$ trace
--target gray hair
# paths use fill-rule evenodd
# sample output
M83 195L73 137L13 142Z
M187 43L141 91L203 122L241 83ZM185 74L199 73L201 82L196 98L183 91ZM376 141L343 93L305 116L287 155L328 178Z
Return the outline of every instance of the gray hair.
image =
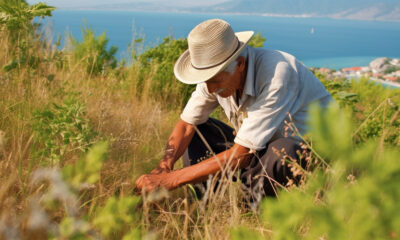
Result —
M233 74L236 68L238 60L238 58L242 56L243 57L246 59L247 59L247 46L245 46L241 52L236 58L236 59L229 64L228 67L225 68L224 71L230 74Z

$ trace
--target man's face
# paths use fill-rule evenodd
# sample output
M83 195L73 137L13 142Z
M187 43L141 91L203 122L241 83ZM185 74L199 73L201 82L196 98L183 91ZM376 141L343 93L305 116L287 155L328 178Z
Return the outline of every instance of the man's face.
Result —
M233 79L234 74L231 75L230 73L223 71L222 71L215 76L211 79L206 82L209 93L216 93L220 96L225 98L230 96L234 94L236 90L234 82L234 77Z
M206 82L206 83L209 93L216 93L220 96L224 98L226 98L232 96L236 91L237 90L242 87L241 84L242 82L240 78L244 76L241 73L242 67L241 69L240 64L238 64L235 69L235 70L232 74L228 72L223 71L219 73L211 79L207 81Z

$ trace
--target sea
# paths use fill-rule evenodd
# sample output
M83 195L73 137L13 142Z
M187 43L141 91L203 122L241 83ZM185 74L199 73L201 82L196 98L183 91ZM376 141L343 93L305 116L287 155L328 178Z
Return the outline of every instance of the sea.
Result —
M205 20L213 18L220 18L228 21L236 32L251 30L258 32L267 39L262 48L280 50L294 55L308 67L326 67L334 69L356 66L366 66L373 60L379 57L400 58L400 22L344 20L324 18L278 17L251 15L210 14L198 13L170 13L123 11L67 10L55 10L52 17L40 21L45 28L49 37L57 40L59 34L65 42L66 33L71 34L76 38L82 39L82 27L92 28L98 36L104 32L109 39L108 45L117 46L119 50L115 56L119 59L130 58L130 47L135 40L139 38L145 39L142 44L133 44L139 52L161 43L163 38L170 36L176 38L185 38L193 27Z

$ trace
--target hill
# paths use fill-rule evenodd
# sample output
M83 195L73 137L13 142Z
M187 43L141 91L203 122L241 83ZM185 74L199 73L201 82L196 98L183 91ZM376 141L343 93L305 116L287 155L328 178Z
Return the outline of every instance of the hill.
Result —
M347 18L349 19L372 20L383 20L400 21L400 3L397 1L389 0L383 1L361 0L354 0L350 1L342 0L333 1L325 0L260 0L247 1L241 0L232 0L226 3L220 4L207 8L202 8L201 11L214 12L250 13L278 15L298 15L320 17Z

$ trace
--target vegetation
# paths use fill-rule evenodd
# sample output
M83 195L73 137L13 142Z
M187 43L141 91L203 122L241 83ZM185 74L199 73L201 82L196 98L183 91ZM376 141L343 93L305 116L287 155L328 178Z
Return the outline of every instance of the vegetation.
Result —
M134 54L131 64L118 63L114 56L116 48L107 46L108 40L105 34L98 36L90 29L84 28L82 42L70 36L71 45L61 50L46 41L38 34L32 18L50 16L52 8L44 4L30 6L24 1L0 1L0 43L4 50L0 52L0 179L0 239L139 239L143 238L222 239L397 239L400 235L399 199L400 155L400 91L383 87L367 80L326 79L324 75L317 75L337 101L342 110L334 106L325 112L314 107L310 118L312 130L304 139L312 150L312 154L303 157L314 165L313 171L296 168L296 164L291 163L303 180L300 186L284 186L277 199L265 199L259 212L253 212L246 206L239 183L223 178L224 184L219 184L215 191L198 200L189 185L169 193L162 190L154 194L139 196L134 195L134 180L140 175L154 168L163 154L166 140L192 90L191 86L181 84L173 76L173 63L187 47L187 40L166 38L160 45L139 55ZM266 39L257 34L252 43L260 47Z
M107 70L116 68L117 62L116 57L113 55L117 52L118 48L114 46L107 50L107 46L108 40L105 33L104 33L99 36L95 36L94 30L89 29L85 26L82 30L83 39L81 42L75 38L71 35L67 36L71 44L71 50L73 61L81 64L86 66L86 70L89 75L93 74L95 75L102 74L104 75Z

